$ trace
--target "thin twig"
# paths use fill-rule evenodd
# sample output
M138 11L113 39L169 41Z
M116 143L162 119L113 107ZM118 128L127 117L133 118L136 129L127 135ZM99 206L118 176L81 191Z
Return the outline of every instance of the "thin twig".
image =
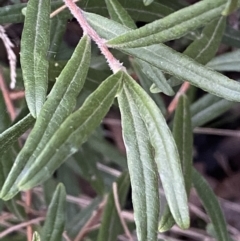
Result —
M115 206L117 210L119 218L123 228L126 235L130 241L133 241L133 239L130 232L124 219L121 213L121 209L118 196L117 183L115 182L113 182L113 194L114 198Z
M74 240L75 241L81 241L88 232L89 231L89 227L93 224L95 224L96 220L98 220L106 203L106 197L100 205L99 205L97 210L94 210L90 218L89 219L82 228Z
M12 102L9 95L9 92L5 84L1 71L0 72L0 88L2 92L3 96L7 109L8 112L10 116L11 120L14 120L16 116L16 115L13 103Z
M71 240L68 236L66 231L64 231L63 234L63 238L67 241L71 241Z
M175 109L176 109L180 96L186 93L190 86L189 82L184 82L179 90L170 104L169 103L168 109L168 113L169 115L172 114Z
M7 229L0 233L0 239L11 233L20 229L28 226L29 225L38 223L46 219L44 218L46 217L38 217L38 218L30 220L31 221L24 222L20 224L10 227L12 228Z
M50 18L52 18L58 14L66 8L68 7L65 5L64 5L60 7L54 11L50 14ZM74 2L78 2L80 0L73 0Z
M29 213L28 208L31 208L32 196L32 191L30 190L28 191L26 191L26 206L27 208L25 210L28 217L29 219L30 217L30 211ZM31 225L30 223L27 227L27 240L30 241L32 240L33 232L33 230Z
M84 16L83 11L72 1L74 0L64 0L65 3L75 18L76 18L83 30L84 34L86 34L96 43L102 54L103 54L107 61L111 70L115 73L119 71L120 70L124 70L125 72L125 68L122 65L112 54L109 50L106 44L105 45L105 40L100 37L93 28L89 25Z
M202 128L198 127L194 129L194 133L199 134L218 135L221 136L240 137L240 131L236 130L229 130L213 128Z
M18 92L13 91L15 92L11 92L10 91L9 96L11 100L16 100L21 99L25 97L25 92L23 91L16 91Z
M0 25L0 38L1 38L6 49L7 54L9 62L10 70L10 77L11 79L10 88L15 88L16 82L16 65L17 59L15 54L12 49L14 46L13 44L8 37L3 26Z

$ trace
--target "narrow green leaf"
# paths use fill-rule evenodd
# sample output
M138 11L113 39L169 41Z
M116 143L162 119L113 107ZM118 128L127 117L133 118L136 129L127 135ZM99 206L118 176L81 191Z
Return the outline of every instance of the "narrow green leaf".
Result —
M121 224L116 207L113 192L112 190L108 196L108 199L106 204L104 210L101 223L101 226L98 234L97 241L116 241L117 237L120 233L122 229ZM122 208L125 203L126 199L126 198L129 188L130 183L129 176L128 172L124 172L116 181L119 200L119 204L120 204Z
M204 26L208 22L219 16L220 16L221 12L225 6L225 1L221 0L211 1L207 0L205 1L201 1L193 5L191 5L173 13L162 19L155 21L144 26L139 29L130 31L127 33L110 40L107 42L108 46L116 48L133 48L147 46L158 43L160 43L179 38L185 35L191 31Z
M10 127L0 134L0 152L1 154L3 150L4 151L16 142L21 135L23 134L34 124L35 120L32 116L33 115L29 114L21 120L16 123Z
M194 103L191 107L192 123L192 128L198 127L203 125L210 121L219 116L228 110L237 103L235 102L227 101L227 100L208 94L207 94Z
M62 234L64 230L65 216L66 196L66 192L64 186L65 185L59 184L56 189L53 195L53 197L49 206L44 225L41 234L42 240L47 241L58 241L62 239Z
M151 4L154 0L143 0L144 5L147 6Z
M123 25L130 28L135 29L136 27L135 23L127 12L118 1L119 0L105 0L111 19L122 24Z
M194 169L193 168L193 173L192 177L193 185L197 192L199 197L201 200L203 205L211 220L215 230L217 236L217 240L222 241L226 241L230 240L229 237L227 230L226 223L218 201L215 195L203 177Z
M41 241L40 236L37 232L34 232L32 239L32 241Z
M173 130L173 134L178 150L180 157L182 169L184 177L185 185L187 196L189 196L191 186L192 182L192 160L193 138L191 124L191 120L190 109L188 100L186 96L181 96L175 113L174 120ZM166 208L160 220L159 227L159 231L162 232L169 230L175 223L170 211L169 207Z
M164 75L161 70L153 66L146 62L139 59L137 61L140 66L142 71L163 93L170 96L174 95L174 92L170 85L168 83Z
M75 50L71 59L70 59L58 78L43 107L36 122L36 123L25 144L18 156L15 162L16 164L12 169L5 183L0 195L3 196L7 193L18 177L18 175L22 172L24 167L28 169L46 146L47 143L67 117L69 116L74 109L76 104L76 99L84 84L90 62L90 37L84 36L79 43Z
M146 75L143 73L138 61L137 60L133 60L132 62L131 60L132 65L137 76L143 88L148 94L155 102L160 109L164 116L167 113L165 104L163 100L160 95L156 95L150 92L151 84L152 86L152 81L148 79Z
M96 127L100 124L113 102L114 98L118 91L119 85L122 79L122 73L119 72L111 76L100 85L99 88L88 97L81 108L72 114L67 118L49 141L47 145L43 148L41 153L37 156L32 165L26 165L18 179L19 172L15 167L19 168L18 164L12 169L6 182L5 183L5 189L2 189L2 197L5 199L9 199L19 191L17 190L27 190L41 183L49 178L53 173L66 159L68 157L77 151L80 145L84 143ZM14 181L18 178L17 182L14 185Z
M208 92L232 101L240 101L240 84L219 73L213 71L197 63L191 59L179 53L168 47L163 44L159 44L157 45L149 46L149 47L129 49L122 49L122 51L128 54L136 57L143 60L167 73L171 74L175 76L180 79L188 80L191 84L200 88ZM109 39L120 34L127 32L130 29L108 19L95 14L85 13L86 16L89 22L92 26L100 35L106 39Z
M222 12L223 17L224 16L228 16L229 15L236 10L237 10L238 6L238 0L228 0L228 1L225 8Z
M220 18L213 21L206 25L201 34L200 37L195 39L187 48L182 54L186 55L201 64L206 65L215 55L216 54L222 39L226 24L226 18L224 17L220 17ZM183 80L178 79L174 77L171 77L168 82L171 86L175 86L182 83Z
M136 105L134 98L131 94L132 90L127 87L126 83L124 83L123 89L118 97L119 105L122 118L123 136L127 154L128 167L130 175L132 191L132 197L134 212L134 217L139 241L150 240L157 240L157 225L159 213L159 206L158 179L158 175L156 165L154 161L154 150L150 142L149 135L145 124L141 117Z
M161 88L163 92L167 95L173 95L174 93L172 89L167 82L166 78L164 76L161 71L155 67L151 66L151 65L144 61L139 60L135 60L135 65L141 65L139 66L142 70L141 76L142 75L146 75L147 79L148 78L160 88ZM115 14L118 14L118 19L116 16L111 18L114 20L129 28L134 29L137 27L131 17L125 10L117 1L118 0L106 0L107 4L109 6L111 1L112 5L108 7L110 15L112 11L114 15ZM130 21L130 19L132 24L125 23L124 21L126 18L129 22Z
M29 0L27 7L27 9L22 36L21 45L21 63L23 74L24 83L26 100L30 111L33 117L37 117L45 101L46 97L48 78L48 68L47 53L49 45L50 39L50 0Z
M133 145L129 140L125 145L130 148L133 153L138 146L144 140L145 147L140 147L147 153L151 152L148 157L145 157L149 164L153 157L157 164L161 180L163 185L167 200L174 218L178 225L183 228L188 228L189 222L187 200L181 168L179 157L173 138L164 118L157 107L151 99L135 82L130 76L126 76L124 87L121 94L125 94L125 98L121 97L121 101L125 100L125 106L130 105L131 109L134 107L135 109L134 115L138 116L137 120L142 120L142 126L132 125L132 129L137 130L137 134L142 133L142 138L134 138L132 133L129 137L126 133L134 132L129 130L130 127L127 128L125 123L125 129L124 134L130 141L130 138L142 141ZM121 103L122 112L121 112L123 116L125 112L131 114L131 110L125 110ZM137 156L132 156L132 160L136 163ZM147 154L141 153L142 157ZM134 171L136 174L136 169Z
M216 57L211 61L208 63L208 67L218 71L233 71L240 72L240 50L236 50L238 51L235 51L223 54Z

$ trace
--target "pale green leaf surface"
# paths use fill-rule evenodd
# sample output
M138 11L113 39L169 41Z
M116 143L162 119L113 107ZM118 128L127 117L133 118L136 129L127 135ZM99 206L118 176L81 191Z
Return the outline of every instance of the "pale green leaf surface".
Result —
M142 87L155 102L160 109L163 114L164 115L165 115L167 111L166 112L166 107L164 102L160 95L156 95L150 92L151 84L152 86L152 81L148 79L146 75L144 75L144 74L138 63L139 63L138 60L133 60L131 61L135 72L140 82Z
M49 17L51 8L50 7L50 0L29 0L24 24L24 28L22 33L21 46L21 63L23 74L24 83L25 89L25 95L28 106L31 113L33 117L37 117L45 101L46 97L48 81L48 68L47 53L50 41L50 17Z
M206 25L203 30L199 38L196 38L187 48L183 53L185 55L193 59L199 63L204 65L208 63L215 55L219 47L225 29L226 23L226 18L224 17L220 17L220 18L213 21ZM171 77L168 82L171 86L175 86L182 83L183 80L180 80L174 77Z
M41 241L40 236L37 232L34 232L33 234L32 241Z
M224 0L220 0L212 1L207 0L205 1L201 1L193 5L191 5L175 12L162 19L155 21L144 26L139 29L133 30L127 33L110 40L106 43L110 46L116 48L132 48L141 47L164 42L178 38L182 37L191 31L204 26L208 22L219 16L225 5Z
M167 82L166 78L165 77L160 70L155 67L152 66L146 62L141 60L136 60L134 65L139 65L139 68L141 68L141 75L146 75L146 78L150 79L154 84L155 82L157 86L167 95L173 95L174 93L172 89ZM131 17L122 7L117 1L118 0L106 0L107 4L107 5L111 5L107 8L109 9L110 16L112 11L114 15L115 14L118 13L118 18L116 17L112 18L112 19L121 24L129 28L133 29L137 28ZM132 24L125 23L123 19L127 19L132 21ZM112 3L112 5L109 4Z
M141 117L133 96L131 95L132 90L127 86L125 81L122 90L118 97L118 99L122 120L123 136L127 154L127 158L132 190L132 197L137 234L139 241L143 241L147 240L154 241L157 237L157 225L159 213L159 206L158 179L158 175L156 165L154 161L154 151L149 139L147 129L145 124Z
M81 144L83 144L94 130L99 125L111 106L119 88L119 84L122 79L122 73L118 72L107 79L88 97L81 108L69 116L63 123L50 140L41 153L35 160L33 164L27 169L25 174L18 181L17 186L22 190L29 189L41 183L51 176L54 171L71 155L77 151Z
M120 220L118 212L117 212L114 198L113 191L111 191L108 195L108 199L106 204L104 210L101 222L101 226L98 233L97 241L117 241L117 238L120 233L122 229ZM129 190L130 181L128 172L124 172L116 181L117 187L117 194L119 198L119 203L122 209L125 203L127 194Z
M193 138L191 124L191 119L190 108L188 100L186 96L181 96L178 103L174 118L173 133L174 138L177 146L180 157L182 169L184 177L185 185L187 196L189 196L191 186L192 182L192 160ZM159 231L162 232L169 230L175 223L173 218L168 207L167 206L160 220L159 227Z
M41 232L41 236L42 240L47 241L57 241L61 240L62 234L64 230L65 218L66 198L66 193L65 188L63 184L59 184L56 189L53 195L53 197L50 204L48 208L48 210L44 224L43 228Z
M155 161L157 164L159 173L169 206L175 220L180 227L185 228L189 227L189 221L187 199L185 191L184 182L178 153L173 138L164 118L159 109L152 100L135 82L130 76L126 76L125 83L125 91L127 91L126 95L131 97L131 101L127 103L135 102L136 107L135 107L144 123L149 136ZM133 160L136 161L136 156Z
M222 12L223 17L224 16L228 16L229 15L236 10L237 10L238 4L238 0L228 0L226 6Z
M193 173L192 177L193 185L196 190L198 195L201 200L203 205L211 220L215 230L217 236L217 240L220 241L227 241L229 240L229 236L227 230L226 223L222 212L218 201L214 193L207 183L205 179L194 169L193 168Z
M127 12L121 5L118 1L119 0L105 0L111 19L122 24L123 25L127 27L135 29L136 27L135 23Z
M153 66L146 62L139 59L137 62L139 64L142 71L164 94L171 96L174 95L174 92L170 85L168 83L164 75L161 70Z
M206 65L209 65L207 66L215 70L220 71L233 71L240 72L240 50L236 50L236 51L231 52L220 55L216 57Z
M180 79L183 79L188 81L192 84L208 92L232 101L240 101L240 84L219 73L206 68L200 64L185 56L162 44L139 48L128 49L121 50L128 54L136 57L143 60L156 67L159 68L165 72L173 75ZM127 32L129 29L117 23L105 18L98 15L86 13L87 19L92 26L103 38L109 39L120 34Z
M14 183L19 174L25 175L26 170L29 166L33 164L44 148L49 140L63 122L71 113L75 107L77 97L84 84L90 62L90 39L86 36L81 39L81 40L75 50L72 57L64 68L51 91L46 102L45 102L34 127L21 151L18 156L8 178L5 183L0 195L3 196L9 191L9 189Z

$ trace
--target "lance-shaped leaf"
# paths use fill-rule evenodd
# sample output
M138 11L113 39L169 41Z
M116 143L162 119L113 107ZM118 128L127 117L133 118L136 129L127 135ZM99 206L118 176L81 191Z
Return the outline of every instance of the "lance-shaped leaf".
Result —
M226 223L218 201L215 195L212 190L209 186L204 178L194 169L193 168L193 172L192 179L193 185L197 192L200 199L201 199L202 203L212 222L217 238L217 240L222 241L226 241L230 240L227 230Z
M233 71L240 72L240 50L239 50L232 52L223 54L216 57L211 61L208 63L208 67L215 69L213 70L222 71Z
M206 25L201 34L200 37L195 39L187 48L183 53L183 54L193 59L199 63L204 65L208 63L215 55L218 49L222 39L226 24L226 18L224 17L220 17L220 18L213 21ZM171 78L170 78L168 82L171 86L175 86L182 83L183 80L173 77Z
M123 89L121 95L125 94L125 98L121 97L121 101L126 98L125 102L125 106L129 105L131 109L126 111L121 103L122 109L121 113L126 115L132 112L130 110L134 107L136 111L131 115L136 115L138 116L137 120L143 121L141 128L137 126L131 125L135 130L137 134L144 132L141 139L137 138L141 142L137 144L135 140L135 145L130 144L130 140L126 145L129 149L129 153L136 151L140 143L142 147L142 142L144 142L145 147L145 152L140 154L143 158L150 150L152 155L145 157L148 162L149 163L153 157L157 165L158 169L163 186L170 209L177 224L183 228L187 228L189 224L189 220L187 200L182 172L178 153L173 138L164 118L158 108L153 101L135 82L130 76L126 76ZM128 128L127 129L124 134L128 138L133 139L133 137L129 137L126 133L130 132L129 127L127 127L126 123L124 128ZM132 160L136 163L137 156L132 155ZM145 129L143 128L145 124Z
M34 124L35 120L30 113L28 115L10 127L0 134L0 154L2 151L6 151L6 149L15 143L22 134L23 134Z
M33 234L32 241L41 241L40 236L38 233L39 232L34 232Z
M84 84L90 62L90 37L84 36L79 43L75 50L71 59L70 59L58 78L48 97L47 101L45 102L34 127L27 140L23 148L16 159L15 164L10 173L9 176L4 185L0 195L3 196L7 193L16 180L18 176L23 170L24 166L26 168L33 163L45 147L49 140L59 127L75 108L76 103L76 99Z
M157 225L159 213L159 206L158 179L158 175L156 165L154 161L154 150L151 144L146 126L140 115L135 102L131 94L132 90L128 88L128 86L124 84L123 88L118 97L119 105L121 113L124 143L125 143L127 154L127 158L132 190L132 197L134 212L134 217L136 225L138 239L141 241L148 240L157 240Z
M47 241L58 241L62 239L62 234L64 230L65 218L66 195L66 193L65 188L63 184L59 184L56 189L53 195L53 197L49 206L44 225L42 230L41 235L42 240Z
M236 104L236 102L227 101L227 100L208 94L201 98L192 105L191 106L192 124L192 128L198 127L203 125L210 121L219 116L228 110Z
M35 117L37 117L44 103L46 98L48 77L48 68L47 53L50 41L50 0L29 0L27 7L27 9L22 36L21 45L21 63L23 74L24 83L26 100L31 114Z
M153 66L146 62L141 60L137 60L137 62L141 67L142 72L155 84L157 88L163 92L165 94L170 96L174 95L174 91L173 90L167 81L164 75L161 70Z
M146 78L150 79L153 83L154 83L167 95L172 95L175 93L174 92L168 83L162 72L157 68L153 66L152 66L146 62L138 59L139 60L135 60L135 65L140 65L138 66L142 69L141 71L141 75L146 75ZM106 0L107 6L108 6L108 10L112 19L116 21L129 28L134 29L137 27L131 17L121 5L116 1L118 0ZM125 20L126 18L127 22Z
M188 100L186 96L181 96L175 113L174 120L173 130L173 134L178 150L180 157L182 169L184 175L185 187L187 195L189 195L192 182L192 156L193 140L191 124L191 117L189 104ZM160 220L159 227L159 231L162 232L169 230L175 223L170 211L169 207L167 206Z
M156 67L181 79L188 80L191 84L211 93L232 101L240 101L240 84L236 82L221 74L204 67L191 59L177 52L163 44L156 45L150 46L149 47L129 49L120 49L128 54L136 57L143 60ZM106 39L110 38L129 31L129 29L115 22L108 19L95 14L85 13L86 18L92 26L100 35Z
M27 190L41 183L49 178L53 173L66 159L77 151L80 145L84 143L91 134L100 123L108 111L113 102L114 98L117 93L122 77L122 72L118 72L107 79L88 97L81 108L72 114L66 119L39 154L31 165L26 165L20 176L15 184L9 187L3 191L7 194L2 197L8 199L15 195L18 190ZM5 181L9 185L12 179L17 179L15 173L9 173L9 180Z
M135 29L136 27L135 23L127 12L118 1L119 0L105 0L111 19L122 24L123 25L130 28Z
M103 218L102 216L101 226L98 234L97 241L103 241L101 240L112 241L116 241L117 237L120 233L122 229L121 224L116 207L115 202L113 191L112 190L108 196L108 199L104 209ZM128 172L125 172L120 176L116 182L117 186L117 194L119 198L119 203L122 208L125 203L126 199L126 198L129 188L130 183L129 176Z
M150 89L152 84L151 80L148 79L143 73L138 61L134 60L132 61L131 61L135 72L140 82L142 87L155 102L160 109L164 116L166 113L166 109L165 104L163 100L160 95L157 95L150 92Z
M217 0L215 1L201 1L195 4L188 7L182 9L171 14L166 17L148 24L144 26L139 29L130 31L127 33L110 40L107 42L108 46L120 48L133 48L147 46L158 43L160 43L179 38L185 35L191 31L204 26L208 22L221 15L221 11L225 8L225 0Z

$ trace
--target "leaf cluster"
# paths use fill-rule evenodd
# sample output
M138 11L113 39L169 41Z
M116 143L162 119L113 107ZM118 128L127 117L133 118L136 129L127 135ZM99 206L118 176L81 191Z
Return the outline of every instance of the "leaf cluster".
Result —
M240 51L236 50L216 56L219 47L222 42L232 47L240 48L240 33L228 24L227 17L240 7L240 0L204 0L188 6L187 1L143 0L126 1L122 0L81 1L74 4L72 0L65 0L67 8L53 16L52 13L62 5L62 1L46 0L29 0L27 4L21 3L0 7L0 24L11 23L24 23L21 41L21 68L17 69L18 79L18 88L24 88L26 102L21 103L19 117L12 123L5 109L4 93L0 93L1 108L0 129L0 196L2 209L8 208L21 222L29 217L28 211L17 204L21 198L21 193L28 193L31 189L36 196L32 203L39 209L44 205L49 207L44 219L44 225L36 225L32 241L60 241L64 233L73 240L79 240L85 236L92 240L117 240L119 234L136 229L138 241L158 241L158 232L168 231L175 223L184 230L190 227L188 200L191 188L195 188L212 223L218 240L223 241L230 240L225 221L216 197L204 179L193 167L193 131L195 127L204 125L218 117L240 101L240 83L220 72L239 71ZM122 132L126 155L121 153L116 147L106 140L102 123L110 110L120 111ZM70 48L63 40L68 20L74 16L79 22L83 30L83 35L74 49ZM84 208L78 205L65 202L80 194L79 178L84 179L97 196ZM117 203L123 209L130 184L134 214L134 225L128 223L125 228ZM174 115L169 115L165 99L176 100ZM93 218L102 224L88 233L85 231L93 226ZM9 79L9 68L3 65L2 72L5 79ZM193 97L198 89L205 90L204 95L197 99ZM180 86L189 83L190 89L182 94ZM29 128L30 130L23 145L21 137ZM138 20L146 23L142 28L135 25ZM179 45L185 50L180 52L172 43ZM164 198L160 194L160 189L164 189ZM164 205L160 205L162 199L167 199ZM113 182L117 187L117 192L112 186ZM74 9L79 10L79 17ZM36 188L40 185L40 193Z

